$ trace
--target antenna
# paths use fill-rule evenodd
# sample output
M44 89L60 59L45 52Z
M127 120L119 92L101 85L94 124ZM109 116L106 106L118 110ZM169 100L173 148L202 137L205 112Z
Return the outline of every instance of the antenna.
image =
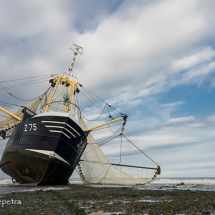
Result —
M70 65L69 69L68 70L68 74L69 72L68 77L69 77L73 71L73 75L72 75L74 78L74 74L73 70L75 59L78 54L83 55L83 47L79 46L75 44L73 44L73 46L68 49L70 49L74 52L74 56L71 64Z

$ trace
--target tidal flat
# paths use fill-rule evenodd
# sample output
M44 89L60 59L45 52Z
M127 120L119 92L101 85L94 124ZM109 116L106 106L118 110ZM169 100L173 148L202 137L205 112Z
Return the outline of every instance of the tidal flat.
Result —
M210 191L176 190L172 189L161 190L139 189L136 187L100 187L80 185L68 185L64 186L58 186L58 189L54 189L49 187L36 187L35 190L29 187L22 188L27 191L22 192L14 190L14 192L1 195L0 200L20 200L22 204L8 204L0 205L0 214L9 215L79 215L94 214L98 211L109 212L109 214L120 214L118 212L123 215L155 215L178 214L182 215L215 214L215 192Z

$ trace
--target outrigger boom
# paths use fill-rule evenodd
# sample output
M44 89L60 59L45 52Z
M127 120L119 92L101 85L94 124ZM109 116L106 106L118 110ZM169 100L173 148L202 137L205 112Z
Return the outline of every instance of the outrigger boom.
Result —
M5 109L0 106L0 110L12 117L19 121L22 121L22 119L9 111Z
M126 121L127 117L127 115L124 115L124 116L117 118L107 122L94 126L90 128L84 130L85 132L89 132L95 129L102 127L106 125L108 125L115 122L122 120Z

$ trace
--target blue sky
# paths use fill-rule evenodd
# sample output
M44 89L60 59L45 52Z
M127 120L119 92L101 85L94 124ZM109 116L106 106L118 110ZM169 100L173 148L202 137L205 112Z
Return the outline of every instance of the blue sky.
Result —
M108 1L97 1L93 0L85 1L54 0L51 2L39 0L35 1L21 0L17 1L1 1L0 12L0 52L1 80L6 80L66 71L72 59L72 53L68 49L74 43L84 47L84 55L78 58L75 67L75 73L78 77L79 82L103 99L123 112L129 115L125 133L136 145L152 157L162 168L162 177L205 176L215 177L214 153L215 149L215 74L215 30L214 26L215 14L215 2L211 0L204 1L192 0L122 1L118 0ZM36 96L47 90L47 85L41 83L40 87L33 86L31 91L18 88L10 91L22 98L28 99ZM20 103L1 91L1 101L7 101L13 103ZM112 147L106 147L105 150L110 157L119 152ZM1 152L4 148L4 143L2 143Z

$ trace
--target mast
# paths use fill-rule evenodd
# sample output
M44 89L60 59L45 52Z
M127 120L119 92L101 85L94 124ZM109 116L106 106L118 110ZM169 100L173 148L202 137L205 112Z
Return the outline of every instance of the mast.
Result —
M73 81L75 77L74 78L74 73L73 69L75 61L76 56L79 54L81 54L82 56L83 52L83 47L79 46L75 44L73 44L75 48L70 47L69 49L70 49L74 52L74 56L71 64L70 65L69 69L68 70L68 77L66 78L69 78L71 74L72 73L73 73L72 75L73 77Z
M66 113L70 112L71 114L73 111L74 99L74 95L76 91L78 83L78 82L75 81L74 71L73 70L75 61L78 54L83 54L83 49L82 47L75 44L73 44L74 46L70 48L74 53L74 55L71 63L68 69L68 71L66 77L57 74L52 82L53 89L52 90L46 104L45 104L42 113L47 112L51 107ZM123 120L126 121L127 119L127 115L122 115L122 116L112 120L100 124L92 127L85 130L84 131L89 133L91 131L109 124L119 121ZM62 87L61 92L57 95L55 96L57 89L60 84ZM58 99L63 96L64 101L60 101L56 99ZM58 104L62 106L60 108L54 105ZM68 78L72 76L72 80ZM63 110L62 108L63 105Z
M64 104L65 108L61 111L65 112L69 112L69 110L72 114L73 103L74 99L74 94L76 87L78 83L74 81L75 78L73 69L76 57L78 54L82 54L83 53L83 49L82 47L75 44L72 45L75 46L68 49L71 49L74 53L74 55L71 63L68 69L67 77L64 77L58 74L55 77L55 81L51 84L53 84L53 88L48 99L46 104L44 107L42 113L47 112L53 102L56 102L56 99L60 96L70 87L70 91L68 95L66 94L64 94L66 102ZM64 85L65 85L65 89L61 91L59 95L54 98L54 96L59 86L59 84ZM73 80L68 79L71 75L73 78Z

